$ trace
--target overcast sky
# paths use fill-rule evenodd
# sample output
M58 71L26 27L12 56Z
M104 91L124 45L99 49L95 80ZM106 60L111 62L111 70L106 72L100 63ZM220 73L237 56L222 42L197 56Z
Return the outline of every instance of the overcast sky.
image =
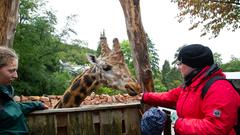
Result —
M200 35L200 30L188 31L189 26L188 22L182 23L178 23L176 17L178 10L175 4L170 2L170 0L165 1L157 0L140 0L140 4L142 21L145 31L149 36L153 43L155 44L155 48L158 49L160 60L160 65L162 65L165 60L169 60L171 63L174 58L174 54L178 48L184 44L198 43L206 45L210 47L213 52L217 52L221 54L223 59L224 63L229 61L232 55L240 59L240 45L238 40L240 33L240 29L236 32L225 31L221 33L217 38L209 40L209 36L201 38ZM50 6L54 11L55 9L59 24L57 28L62 28L65 21L66 16L73 14L78 14L78 22L74 25L74 30L78 32L77 39L88 41L88 47L92 49L97 49L100 33L104 29L108 40L108 44L112 46L112 39L117 37L121 43L122 40L128 40L125 21L124 16L119 0L58 0L48 0L49 2L48 6Z

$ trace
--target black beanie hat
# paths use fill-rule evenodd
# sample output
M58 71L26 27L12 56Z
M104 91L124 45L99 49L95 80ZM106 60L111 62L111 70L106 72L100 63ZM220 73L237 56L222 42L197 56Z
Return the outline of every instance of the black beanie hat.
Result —
M193 68L202 68L206 66L210 66L215 63L214 62L214 61L212 52L209 47L204 46L200 44L191 44L186 46L181 49L178 55L177 60L181 61L182 63L189 66Z

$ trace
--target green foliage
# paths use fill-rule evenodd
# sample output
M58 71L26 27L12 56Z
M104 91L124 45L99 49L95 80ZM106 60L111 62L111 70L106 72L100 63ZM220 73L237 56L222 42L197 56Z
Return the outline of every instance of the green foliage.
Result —
M166 60L165 60L163 65L162 68L162 82L166 87L167 85L168 81L167 83L168 79L167 80L168 76L167 76L170 71L170 65L168 61Z
M136 71L135 73L133 58L131 52L130 44L129 41L125 40L123 41L122 41L121 45L121 49L124 55L125 63L127 64L130 71L132 75L136 76Z
M178 16L179 22L182 22L186 17L190 17L190 21L192 25L189 29L191 30L200 26L200 25L203 26L202 32L201 36L203 36L207 34L208 33L212 33L213 37L217 37L223 28L227 28L227 30L230 30L235 31L235 30L240 28L239 24L240 22L240 14L239 16L240 10L240 5L239 1L234 1L222 0L216 1L208 0L204 1L198 0L172 0L172 2L176 3L178 6L179 11L180 9Z
M50 91L52 92L48 91L49 94L56 95L62 95L66 89L70 86L71 81L73 78L69 73L68 71L65 71L61 72L55 72L50 76L52 77L48 79L50 79L48 83L49 83L49 90L52 90Z
M173 69L172 67L170 71L167 75L167 79L166 77L167 81L167 85L165 86L169 89L175 88L176 87L183 83L183 78L182 78L180 73L177 68L173 67Z
M48 94L52 95L52 94L59 95L63 94L66 88L70 85L70 81L72 77L68 72L64 71L65 72L56 72L50 75L43 77L43 75L39 72L41 76L39 78L34 78L34 80L30 81L26 81L22 79L19 80L14 82L14 84L13 84L16 89L16 94L19 95L39 95Z
M168 90L162 83L160 79L154 79L154 88L155 92L163 92Z
M100 87L99 89L95 91L95 93L101 95L102 94L115 95L119 94L123 94L124 92L119 90L115 90L107 87Z
M159 56L157 52L157 48L156 50L155 46L154 42L153 44L150 38L149 38L147 34L147 39L148 51L150 63L154 79L155 78L159 78L160 76L159 60Z
M160 76L159 60L159 56L157 52L157 49L154 48L155 44L152 43L151 39L147 36L148 53L149 54L150 64L152 69L153 77L155 78L159 78ZM134 75L136 74L135 72L133 59L132 55L129 41L125 40L126 41L122 41L121 45L121 49L123 52L125 61L128 66L129 69L132 74Z
M171 68L169 63L166 59L163 65L162 72L162 82L165 86L167 89L171 89L176 87L180 85L181 83L182 85L183 79L180 73L176 67L173 67Z
M41 3L37 0L21 0L20 5L20 22L17 26L14 43L13 47L16 51L20 57L19 64L19 69L18 71L19 79L13 84L16 90L16 94L21 95L31 95L54 94L62 94L63 92L69 84L70 79L72 76L65 72L60 71L59 59L67 61L78 64L86 64L85 54L88 52L95 52L91 50L82 46L81 45L82 41L75 41L73 45L69 45L62 42L61 35L56 35L54 26L57 22L56 21L56 16L50 11L44 10L44 3ZM41 14L37 13L41 10Z
M35 0L21 0L20 3L19 10L20 14L19 18L20 22L19 22L20 24L24 23L28 23L26 22L31 19L32 16L31 15L37 11L39 6L39 1Z
M229 72L240 71L240 58L232 57L230 62L226 63L227 64L222 64L221 66L224 72Z
M70 62L70 63L74 65L74 64L79 65L83 65L87 63L88 63L88 61L86 55L88 53L95 54L95 51L93 50L91 50L85 47L83 47L79 45L60 45L61 50L65 50L66 51L62 51L58 53L58 58L64 61Z
M218 64L218 65L222 65L222 61L221 54L217 53L215 53L213 54L214 58L214 62Z

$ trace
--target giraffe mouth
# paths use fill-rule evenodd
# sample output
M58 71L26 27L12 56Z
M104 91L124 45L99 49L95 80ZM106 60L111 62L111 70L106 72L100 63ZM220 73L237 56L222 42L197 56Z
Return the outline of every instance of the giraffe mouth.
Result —
M138 94L132 89L127 89L128 94L131 96L136 96Z
M139 88L134 86L134 85L127 84L125 87L127 91L130 96L134 96L138 95L137 91L139 91L137 89Z

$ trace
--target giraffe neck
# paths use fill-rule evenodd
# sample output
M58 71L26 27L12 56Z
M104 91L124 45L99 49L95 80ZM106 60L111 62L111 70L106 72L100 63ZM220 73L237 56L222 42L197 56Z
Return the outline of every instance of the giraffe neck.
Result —
M61 100L57 106L57 108L58 108L67 107L65 108L74 107L78 107L88 95L90 95L92 91L93 91L99 86L100 82L101 75L98 73L96 73L96 68L94 67L91 68L85 71L80 75L76 77L70 86L65 92Z

